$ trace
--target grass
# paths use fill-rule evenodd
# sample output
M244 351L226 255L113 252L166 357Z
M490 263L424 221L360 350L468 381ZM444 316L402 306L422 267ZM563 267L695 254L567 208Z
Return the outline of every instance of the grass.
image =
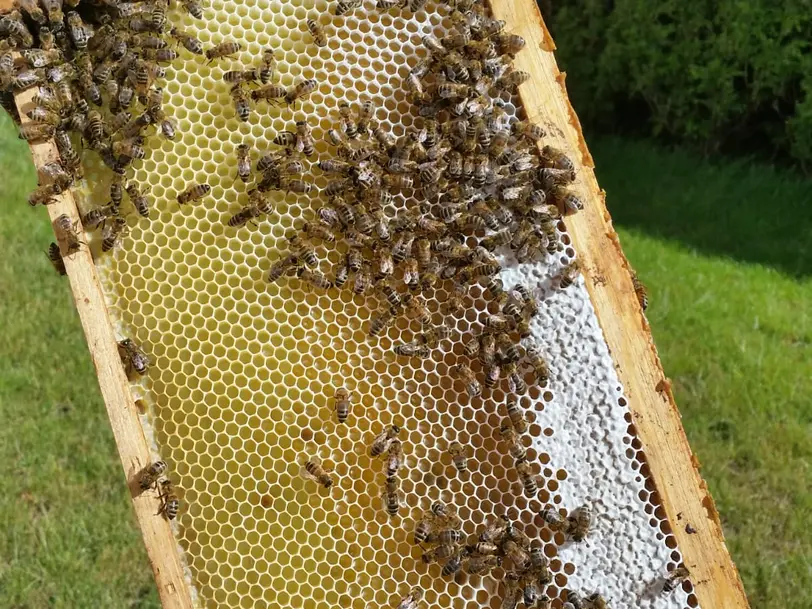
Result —
M667 374L672 377L688 434L721 513L729 546L739 568L754 609L807 609L812 606L812 476L809 465L812 454L812 320L808 221L812 210L794 209L797 201L810 201L812 186L764 169L751 170L737 164L708 167L684 153L660 151L649 144L603 139L592 146L626 252L649 287L652 302L649 315ZM134 522L93 370L65 279L55 276L43 252L52 236L44 213L24 205L25 195L36 181L25 145L14 137L10 121L0 117L0 181L4 195L0 218L0 312L5 332L0 345L0 494L0 607L18 609L94 607L158 607L157 596Z
M0 530L0 607L14 609L102 607L112 609L158 607L157 595L124 484L120 465L90 358L65 278L57 276L43 252L53 236L44 210L31 210L25 202L26 193L37 183L26 144L16 138L9 118L0 111L0 183L3 194L0 230L0 317L3 329L0 349Z

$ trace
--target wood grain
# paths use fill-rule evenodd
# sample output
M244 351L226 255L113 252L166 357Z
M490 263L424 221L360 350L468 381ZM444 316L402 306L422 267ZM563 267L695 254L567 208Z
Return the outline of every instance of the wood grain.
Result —
M564 74L559 71L553 53L555 45L533 0L491 0L491 7L495 17L507 21L507 31L523 36L528 46L517 55L515 69L529 72L532 78L520 88L520 97L527 116L547 129L550 135L546 142L565 150L577 164L579 177L575 189L586 205L584 210L568 218L566 224L584 268L585 283L629 403L637 435L643 446L649 468L685 564L689 568L696 596L703 609L740 609L749 607L738 572L725 544L717 511L687 440L668 380L665 376L645 317L634 292L629 264L623 253L601 190L594 175L592 158L585 144L579 122L567 96Z
M132 499L133 505L164 609L189 609L193 607L189 587L184 578L178 547L169 524L163 516L157 515L160 503L154 490L140 494L137 479L142 469L151 462L150 453L117 349L117 340L107 312L105 301L91 253L84 245L81 250L64 260L74 299L84 331ZM80 223L77 207L69 191L59 196L54 204L46 207L52 222L62 214L66 214L75 222ZM49 141L30 145L34 163L38 169L49 162L59 159L55 144ZM34 88L18 94L16 101L21 116L30 109ZM31 213L42 213L41 209Z

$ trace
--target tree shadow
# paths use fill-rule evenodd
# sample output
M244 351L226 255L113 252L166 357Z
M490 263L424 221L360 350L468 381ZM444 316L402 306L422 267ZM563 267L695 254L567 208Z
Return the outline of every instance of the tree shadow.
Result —
M598 181L607 194L607 205L616 225L642 230L650 235L679 241L704 253L772 267L792 276L801 277L812 274L812 182L789 172L739 160L706 159L687 150L670 150L644 140L626 140L614 137L594 137L589 145L595 159Z

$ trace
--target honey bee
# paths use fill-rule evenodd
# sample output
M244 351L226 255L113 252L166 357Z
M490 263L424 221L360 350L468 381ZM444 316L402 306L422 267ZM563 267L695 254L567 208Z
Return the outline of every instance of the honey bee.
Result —
M19 8L33 20L41 25L45 24L46 20L45 14L36 1L37 0L21 0L18 4Z
M401 441L395 438L391 442L388 451L386 466L385 471L387 478L395 477L403 464L403 458L402 445Z
M311 156L315 150L315 145L310 128L306 121L296 121L296 150L303 153L306 156Z
M340 288L345 284L349 276L349 268L345 265L341 264L336 267L334 274L333 284L337 287Z
M263 84L267 84L271 79L276 69L277 62L276 62L273 49L263 49L262 59L258 71L260 80Z
M487 388L493 388L497 385L502 374L501 366L495 363L491 363L486 366L484 383Z
M245 122L249 121L251 109L248 97L239 84L238 84L231 88L231 97L234 103L236 113L240 121Z
M164 48L160 48L158 49L144 49L140 52L143 58L149 60L153 60L159 63L164 63L173 61L178 58L178 53L172 49Z
M39 140L48 139L54 135L55 129L54 125L46 123L35 123L31 122L20 126L20 138L30 142Z
M485 317L484 325L487 330L491 332L499 332L499 333L511 331L515 326L516 322L514 318L499 314L490 314Z
M471 368L465 364L459 364L451 367L451 374L462 381L466 388L468 395L472 398L482 395L482 387Z
M393 440L397 437L401 430L399 426L395 425L391 425L375 437L370 447L370 456L375 457L379 456L388 450Z
M375 109L374 104L369 100L364 100L361 104L358 114L357 127L358 132L365 135L370 132L370 125Z
M562 289L565 289L571 286L575 281L580 271L580 265L579 261L575 260L568 265L561 271L559 284Z
M177 196L177 200L180 205L187 204L201 199L211 191L211 185L205 184L196 184L188 188Z
M260 215L260 211L256 205L247 205L233 215L228 221L228 225L232 227L241 227Z
M233 41L225 41L205 51L205 55L208 60L211 61L217 58L230 57L239 53L242 49L241 45Z
M310 270L302 266L297 269L297 276L302 280L309 284L316 289L326 290L332 288L332 283L329 279L319 272Z
M109 223L105 223L102 235L102 251L105 252L112 250L118 242L127 232L127 223L125 218L116 217Z
M556 188L553 193L553 196L562 212L565 215L571 215L584 209L584 204L580 197L568 190L561 188Z
M371 319L369 329L369 335L372 337L376 337L394 321L398 313L397 309L393 307L389 307L380 311Z
M455 543L447 543L438 545L422 555L422 561L427 564L444 560L450 558L459 552L459 545Z
M62 276L66 275L67 273L64 261L62 258L59 246L57 243L52 242L49 247L46 253L52 265L58 274Z
M427 307L423 298L419 295L408 299L406 303L406 314L408 318L417 320L420 323L425 326L431 322L431 314Z
M302 80L290 88L287 92L284 99L287 104L295 104L296 100L309 96L317 88L318 84L315 79L308 79L306 80Z
M516 400L512 398L508 398L506 405L506 409L508 417L512 426L516 431L517 433L522 434L528 430L529 425L526 419L524 411L521 408Z
M305 464L305 471L308 476L318 482L322 486L327 489L331 488L334 482L327 470L315 459L308 459Z
M38 187L33 191L30 194L28 198L29 205L33 206L42 205L49 205L55 203L56 201L55 197L63 191L55 184L45 184Z
M455 529L459 529L462 525L462 521L452 508L440 501L435 501L431 504L430 511L436 524L443 527L449 527Z
M452 459L452 462L459 473L462 474L469 472L467 451L459 442L453 442L449 447L448 451Z
M283 276L291 269L293 268L297 261L296 255L289 255L278 260L271 266L268 277L269 283L274 283Z
M579 508L572 514L568 517L567 532L575 542L579 542L583 541L587 534L591 525L592 517L592 512L590 506L585 504Z
M507 375L508 379L509 388L512 393L523 394L527 392L528 387L521 374L517 370L517 364L513 362L505 365L504 370Z
M480 543L491 544L500 544L505 537L509 528L512 526L509 520L506 516L502 515L486 526L480 534L478 538Z
M418 604L422 599L424 595L424 590L419 586L414 586L408 594L400 600L396 609L417 609ZM358 4L360 7L360 2Z
M454 291L449 294L447 300L441 304L442 313L447 315L458 316L463 314L465 310L465 297L467 292L464 286L455 286Z
M181 4L187 13L198 19L203 19L203 9L201 5L195 0L181 0Z
M568 525L567 521L555 508L547 507L540 511L541 518L545 521L551 530L556 531L565 531Z
M223 80L228 83L235 85L245 83L254 82L259 78L259 74L254 70L231 70L223 73Z
M521 437L513 427L509 425L502 425L500 429L500 434L503 440L508 443L509 449L508 448L509 453L514 459L517 464L527 460L527 451L521 441Z
M69 11L66 15L66 19L68 27L68 31L71 39L76 49L82 50L86 48L90 37L90 30L84 23L78 13L74 11Z
M567 595L567 601L562 607L562 609L584 609L584 602L580 594L573 590L568 590Z
M405 502L405 497L403 492L400 488L399 479L393 476L391 477L387 477L384 491L382 497L387 512L391 518L396 517L399 509Z
M463 557L462 553L458 551L458 552L451 556L443 567L441 571L441 576L447 577L452 575L457 572L462 568L463 562Z
M70 255L76 252L81 248L82 242L80 241L77 229L78 223L74 223L67 214L62 214L54 220L53 224L55 233L59 242L63 243L67 254Z
M179 511L180 503L178 496L174 493L173 486L170 480L164 479L160 484L160 499L162 500L162 504L158 514L163 513L168 520L173 520L176 518Z
M280 85L267 85L251 92L251 97L254 101L261 100L273 100L285 98L287 94L287 89Z
M603 596L596 592L587 596L586 601L586 605L591 609L609 609L608 603Z
M667 574L663 586L663 590L666 594L672 592L686 580L690 575L689 570L682 564Z
M336 390L334 395L335 409L339 423L345 423L349 416L351 404L350 404L351 394L346 388L340 388Z
M648 294L646 286L642 282L639 278L637 273L632 272L632 280L635 293L639 303L643 311L647 310L648 304Z
M115 216L118 214L118 207L111 203L103 207L91 210L82 217L82 224L87 229L92 229L104 224L106 220Z
M170 35L181 44L182 44L185 49L194 54L201 55L204 53L202 42L192 35L174 26L170 31Z
M529 463L524 461L516 463L516 469L522 483L525 494L529 497L535 496L538 491L538 486L535 475L533 474L532 467Z
M319 47L325 47L328 43L328 39L323 27L314 19L308 18L306 21L307 28L313 38L315 44Z
M333 243L337 240L335 234L326 227L317 223L310 222L303 224L303 232L311 239L318 239L326 243Z
M160 460L150 464L143 472L139 480L139 485L141 490L144 491L154 486L157 486L158 478L165 473L168 467L165 461Z
M406 343L401 343L394 346L393 349L396 355L411 357L418 357L424 359L430 357L431 353L430 349L425 345L418 344L414 342L410 342Z
M112 146L112 151L116 156L123 157L127 157L131 159L143 159L146 155L141 143L144 140L140 137L137 137L114 142Z
M451 330L448 326L443 324L444 325L433 326L427 329L417 335L417 341L432 348L437 347L441 341L449 338L451 334Z
M149 358L139 346L134 343L135 342L128 338L118 342L118 351L126 372L128 376L134 372L139 375L143 375L147 373L151 362Z
M363 3L362 0L339 0L336 4L335 14L339 16L343 15L356 9L361 7Z
M522 591L518 584L518 581L509 577L506 581L506 590L501 605L501 609L515 609L515 608L523 597Z
M501 557L493 555L477 555L470 558L465 565L465 571L470 575L477 575L501 566Z
M245 183L247 183L250 177L251 168L250 147L246 144L239 144L236 149L237 157L237 169L238 177Z

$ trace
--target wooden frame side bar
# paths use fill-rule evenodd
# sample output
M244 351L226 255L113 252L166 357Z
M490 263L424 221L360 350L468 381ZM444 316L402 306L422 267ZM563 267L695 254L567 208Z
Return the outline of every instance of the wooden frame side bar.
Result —
M534 0L490 0L494 16L507 22L506 31L524 36L527 45L517 56L514 68L529 72L532 78L520 87L520 98L528 117L551 131L550 139L569 154L578 167L577 193L584 201L585 209L565 221L583 265L585 283L626 395L639 439L643 445L650 471L692 581L698 601L703 609L744 609L749 607L739 575L725 544L717 510L698 469L699 464L688 443L668 380L665 376L647 322L634 291L629 264L624 255L605 204L605 193L599 189L593 170L594 164L586 146L578 119L570 104L565 86L565 74L559 71L553 53L555 46Z
M185 579L177 544L167 519L157 514L160 504L156 493L151 491L141 493L137 479L139 472L150 463L151 457L126 376L118 353L116 337L110 320L92 256L86 245L81 250L64 260L74 300L84 331L130 492L133 505L164 609L192 609L193 605L188 584ZM81 223L73 195L69 190L57 197L57 202L46 206L52 223L59 215L66 214L81 228ZM38 170L46 164L59 159L55 144L50 141L31 145L32 158ZM30 110L35 88L17 94L16 101L21 117L27 122L24 111Z

